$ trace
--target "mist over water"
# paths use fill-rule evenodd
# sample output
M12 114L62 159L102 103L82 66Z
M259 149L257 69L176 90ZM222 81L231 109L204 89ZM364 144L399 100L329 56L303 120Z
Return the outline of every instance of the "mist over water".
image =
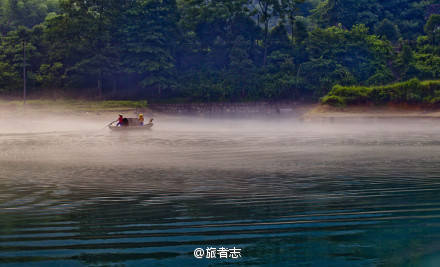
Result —
M30 119L12 120L4 119L0 132L0 263L14 265L83 265L121 264L137 266L149 264L178 265L205 265L229 262L253 265L267 264L348 265L404 264L437 265L440 258L440 123L434 120L356 120L343 122L315 121L310 122L287 118L215 119L188 117L158 117L151 132L111 132L104 127L112 118L91 119L76 117L48 115ZM193 249L211 247L241 247L243 256L239 259L194 259Z

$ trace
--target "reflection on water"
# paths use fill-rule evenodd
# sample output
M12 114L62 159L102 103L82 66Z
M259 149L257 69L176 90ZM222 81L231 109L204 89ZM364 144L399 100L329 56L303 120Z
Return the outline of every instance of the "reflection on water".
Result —
M294 121L210 120L168 119L157 123L153 131L138 133L115 133L93 129L73 131L24 134L0 133L0 264L21 265L113 265L203 265L228 262L255 265L265 264L348 265L438 265L440 261L440 128L435 121L374 122L370 121L349 124L309 123ZM206 246L242 248L242 257L237 260L198 260L193 257L193 249Z

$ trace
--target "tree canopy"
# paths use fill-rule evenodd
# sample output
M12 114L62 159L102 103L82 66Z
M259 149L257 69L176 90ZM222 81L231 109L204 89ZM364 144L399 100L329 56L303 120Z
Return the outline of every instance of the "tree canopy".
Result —
M440 79L440 11L436 0L252 0L14 0L0 0L0 93L4 95L18 95L22 83L23 49L26 49L29 90L31 94L48 94L109 98L148 97L164 99L181 99L201 101L234 101L268 99L317 99L329 92L334 85L351 86L376 86L413 79Z

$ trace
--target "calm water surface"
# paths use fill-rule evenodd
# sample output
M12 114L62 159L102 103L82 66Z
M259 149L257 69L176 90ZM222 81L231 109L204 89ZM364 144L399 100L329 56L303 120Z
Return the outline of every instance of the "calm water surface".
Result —
M440 266L440 123L436 121L367 121L348 123L312 123L282 120L271 121L245 120L209 120L181 118L158 120L153 131L138 133L113 133L99 129L101 125L78 131L16 133L12 131L0 132L0 266L47 266L141 266L145 265L166 266L210 265L234 263L245 265L269 265L360 266L383 265ZM241 259L196 259L193 255L194 248L241 247Z

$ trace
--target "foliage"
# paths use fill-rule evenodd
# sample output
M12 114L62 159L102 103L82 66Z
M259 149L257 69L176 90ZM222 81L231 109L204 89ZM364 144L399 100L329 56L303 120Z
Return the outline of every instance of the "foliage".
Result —
M37 95L52 91L53 95L74 95L92 98L128 98L183 99L199 101L234 101L268 99L318 99L331 91L346 95L328 94L324 101L341 105L371 101L370 89L415 78L422 80L440 79L440 17L435 6L436 0L321 0L86 0L0 0L0 94L14 96L21 95L23 80L23 54L26 53L27 84L29 93ZM395 101L398 94L391 90L372 90L380 101ZM426 101L416 91L404 96L409 101ZM343 88L365 88L356 92Z
M146 100L133 101L125 100L103 100L99 101L81 100L64 99L60 98L55 100L39 99L32 99L27 101L26 105L28 105L35 109L65 109L83 111L97 111L95 112L112 110L119 111L122 109L140 109L148 107ZM18 107L23 105L23 101L0 101L0 107Z
M430 40L432 45L440 45L440 15L433 14L435 15L431 15L424 28L424 29Z
M374 104L384 104L390 102L398 104L399 103L424 104L434 104L439 102L440 84L440 80L419 82L421 81L415 78L408 81L404 82L381 86L364 87L360 86L343 86L337 85L320 101L324 104L335 106L340 106L371 103Z
M325 0L319 5L314 14L321 26L333 25L332 26L340 24L346 28L350 28L354 25L359 24L363 24L372 29L384 22L385 19L392 23L401 33L404 38L409 39L414 39L421 33L426 22L425 17L426 17L428 8L438 2L437 0L427 0L423 1L415 0L389 0L385 1L373 0Z
M59 11L58 0L0 0L0 31L4 36L8 31L16 30L18 26L24 26L30 28L44 21L45 17L50 13Z
M175 14L176 4L174 0L169 0L163 1L157 0L135 1L123 14L123 21L126 27L120 31L121 39L121 55L123 68L129 74L134 73L141 77L138 81L142 88L149 88L157 90L159 96L162 90L170 87L172 80L172 73L174 66L173 52L175 48L177 15Z
M399 38L400 35L398 27L389 20L385 19L378 23L375 28L375 32L378 36L382 36L386 38L390 41L392 42L396 42Z

